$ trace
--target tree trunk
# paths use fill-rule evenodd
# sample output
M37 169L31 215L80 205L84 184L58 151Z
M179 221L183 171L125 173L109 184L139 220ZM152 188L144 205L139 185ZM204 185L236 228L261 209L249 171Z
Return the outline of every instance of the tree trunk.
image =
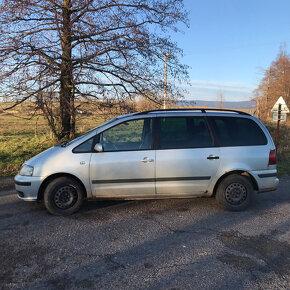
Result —
M74 106L73 73L72 57L71 36L71 0L64 0L62 9L63 13L62 48L62 63L61 67L60 88L60 110L61 122L62 126L60 136L59 134L60 139L66 138L70 138L74 137L75 133L75 110Z

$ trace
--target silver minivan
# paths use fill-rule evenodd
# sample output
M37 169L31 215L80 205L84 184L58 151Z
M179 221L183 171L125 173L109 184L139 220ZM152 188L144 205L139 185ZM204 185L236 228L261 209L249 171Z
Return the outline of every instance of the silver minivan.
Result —
M248 207L255 192L271 191L276 189L279 181L277 177L275 144L265 126L255 117L243 112L232 110L204 109L174 109L172 110L157 110L120 116L109 121L79 137L69 142L64 142L45 151L25 162L15 180L16 189L20 198L27 201L43 200L48 212L57 215L68 215L77 211L81 206L84 199L144 199L189 198L201 196L215 196L220 206L227 210L240 211Z

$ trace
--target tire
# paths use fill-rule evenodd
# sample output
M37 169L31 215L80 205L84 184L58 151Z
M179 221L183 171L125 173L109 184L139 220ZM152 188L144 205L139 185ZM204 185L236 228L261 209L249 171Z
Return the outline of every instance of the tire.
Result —
M78 211L83 203L84 195L84 191L80 183L75 180L71 178L65 177L60 177L53 180L49 183L45 189L44 194L44 203L46 208L51 214L61 216L65 216L70 215Z
M219 205L224 209L231 211L240 211L244 210L248 208L253 198L254 191L253 190L253 186L250 180L245 176L234 174L228 176L224 178L218 186L216 194L216 199Z

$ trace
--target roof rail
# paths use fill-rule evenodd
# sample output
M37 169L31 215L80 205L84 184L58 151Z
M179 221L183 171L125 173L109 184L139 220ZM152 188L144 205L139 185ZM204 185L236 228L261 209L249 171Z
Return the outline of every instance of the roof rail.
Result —
M247 115L251 116L251 114L241 111L237 110L227 109L222 109L216 108L218 109L212 108L178 108L176 109L166 109L152 110L141 112L136 113L135 115L144 114L155 112L164 112L181 111L202 111L200 112L205 113L208 111L232 112L237 113L243 115Z

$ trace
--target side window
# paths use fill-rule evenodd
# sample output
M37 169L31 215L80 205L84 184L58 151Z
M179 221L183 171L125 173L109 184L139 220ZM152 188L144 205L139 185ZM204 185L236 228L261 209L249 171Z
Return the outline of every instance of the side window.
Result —
M160 121L160 128L161 132L160 137L160 148L163 149L172 149L179 148L184 145L188 137L187 130L187 125L186 118L161 118Z
M104 151L119 151L142 150L151 149L152 129L152 119L143 119L135 120L124 122L114 127L107 130L102 133L100 138L100 142L103 146Z
M267 143L267 139L265 135L259 126L252 120L247 118L231 117L213 117L213 122L218 139L221 146L245 146L266 145Z
M73 153L88 153L92 152L92 148L94 139L94 137L93 137L89 139L83 143L79 145L73 149Z
M175 117L171 118L161 118L160 121L160 149L197 148L211 147L213 144L212 140L211 135L207 126L205 119L201 117Z

